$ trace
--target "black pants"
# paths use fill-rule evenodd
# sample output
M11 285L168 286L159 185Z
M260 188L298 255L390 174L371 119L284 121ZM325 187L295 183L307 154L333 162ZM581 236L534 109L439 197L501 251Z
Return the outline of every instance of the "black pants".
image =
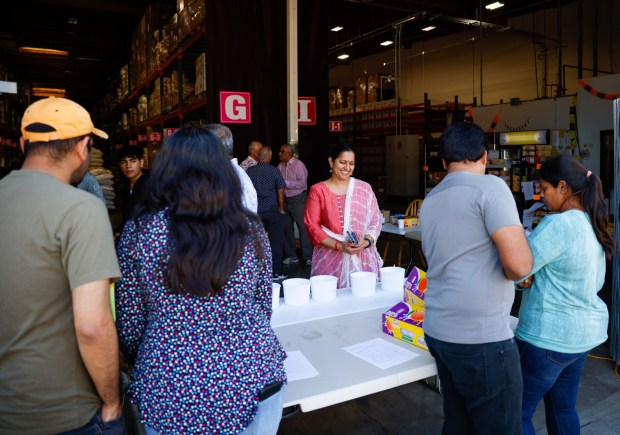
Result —
M300 194L292 197L287 197L284 204L286 212L285 219L285 238L284 253L286 257L297 257L296 244L294 229L295 223L298 227L302 251L302 258L305 260L312 260L313 251L313 247L308 235L304 220L305 207L307 196L305 191Z
M259 213L264 225L266 232L267 230L272 253L273 273L278 275L282 273L282 265L284 241L284 216L277 210L276 210Z

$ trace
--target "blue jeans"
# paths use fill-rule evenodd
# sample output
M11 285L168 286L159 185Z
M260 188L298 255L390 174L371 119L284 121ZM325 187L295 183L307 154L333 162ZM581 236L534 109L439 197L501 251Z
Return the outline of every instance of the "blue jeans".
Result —
M478 344L460 344L441 341L425 335L425 339L431 355L435 358L443 396L445 421L443 427L443 435L482 434L486 435L497 434L510 434L519 435L521 431L521 406L522 382L518 351L514 338L498 342Z
M282 407L286 385L283 385L279 392L259 403L258 409L254 419L250 425L245 430L240 433L240 435L276 435L282 416Z
M282 409L284 394L286 386L284 384L279 392L259 403L256 415L250 425L238 435L276 435L282 415ZM147 435L159 435L159 432L148 426L146 426Z
M89 422L85 425L79 428L57 434L60 435L127 435L123 414L117 419L103 423L101 419L101 409L99 409Z
M558 434L567 435L580 433L580 424L576 406L579 382L588 352L575 354L561 353L537 347L521 340L516 340L520 353L524 386L522 412L522 420L523 434L535 434L532 419L540 400L544 398L547 431L551 435Z

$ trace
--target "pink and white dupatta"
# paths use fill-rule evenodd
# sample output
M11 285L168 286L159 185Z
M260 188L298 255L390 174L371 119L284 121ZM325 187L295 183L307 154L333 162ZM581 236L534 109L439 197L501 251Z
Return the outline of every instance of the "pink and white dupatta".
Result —
M378 274L383 262L376 248L376 243L355 255L339 252L321 245L320 241L327 237L331 237L341 242L345 242L345 235L347 231L355 231L360 239L369 234L376 241L381 233L381 216L375 195L369 184L351 177L346 193L343 213L344 227L340 224L337 195L330 191L324 183L318 183L311 188L308 199L305 219L309 234L315 246L312 263L311 275L332 275L338 277L338 288L350 287L350 274L357 271L370 271Z

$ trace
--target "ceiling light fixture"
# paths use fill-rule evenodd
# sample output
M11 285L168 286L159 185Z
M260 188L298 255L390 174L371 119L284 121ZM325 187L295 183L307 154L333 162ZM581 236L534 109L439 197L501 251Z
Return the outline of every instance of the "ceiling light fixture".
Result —
M341 26L337 26L333 28L332 27L331 31L336 32L337 32L343 29L343 27Z
M25 54L35 54L50 55L68 57L68 51L44 48L34 47L23 47L19 47L20 53Z
M39 87L32 87L33 96L38 97L52 97L50 96L59 97L65 97L66 93L64 89L55 88Z
M342 54L336 57L341 60L345 60L345 59L349 58L349 55L347 54Z
M394 41L388 40L384 41L379 44L383 46L388 46L394 43L392 42Z
M486 5L485 8L489 10L493 10L504 6L504 4L500 2L495 2Z
M430 26L426 27L420 30L425 31L430 31L436 28L435 26Z

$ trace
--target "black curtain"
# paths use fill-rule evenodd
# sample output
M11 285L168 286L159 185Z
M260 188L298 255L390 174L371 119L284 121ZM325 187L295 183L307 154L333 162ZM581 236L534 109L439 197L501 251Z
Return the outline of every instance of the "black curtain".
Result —
M247 157L247 149L250 141L257 140L273 148L275 160L280 145L286 141L286 0L264 0L258 1L228 0L226 1L207 1L207 44L208 84L207 95L210 99L208 116L210 122L220 122L219 91L238 91L251 93L251 124L226 124L233 132L235 148L235 156L241 161Z
M274 164L278 163L277 152L280 146L287 142L286 9L286 0L270 0L256 1L231 0L207 2L207 44L208 84L207 95L210 99L208 116L210 122L220 122L219 91L242 91L251 93L252 124L227 124L234 134L235 154L241 162L247 155L247 147L252 140L258 140L274 149ZM316 97L317 123L313 126L299 126L299 155L309 169L309 185L326 178L328 173L328 74L326 33L328 25L327 16L328 2L319 0L298 0L298 36L299 96Z
M329 117L328 94L328 42L325 36L328 31L328 16L329 0L318 0L312 1L298 0L298 34L299 96L316 97L317 120L316 125L299 127L299 152L300 158L305 164L309 171L308 182L309 186L319 181L324 180L329 176L328 156L329 152L329 131L328 127Z

